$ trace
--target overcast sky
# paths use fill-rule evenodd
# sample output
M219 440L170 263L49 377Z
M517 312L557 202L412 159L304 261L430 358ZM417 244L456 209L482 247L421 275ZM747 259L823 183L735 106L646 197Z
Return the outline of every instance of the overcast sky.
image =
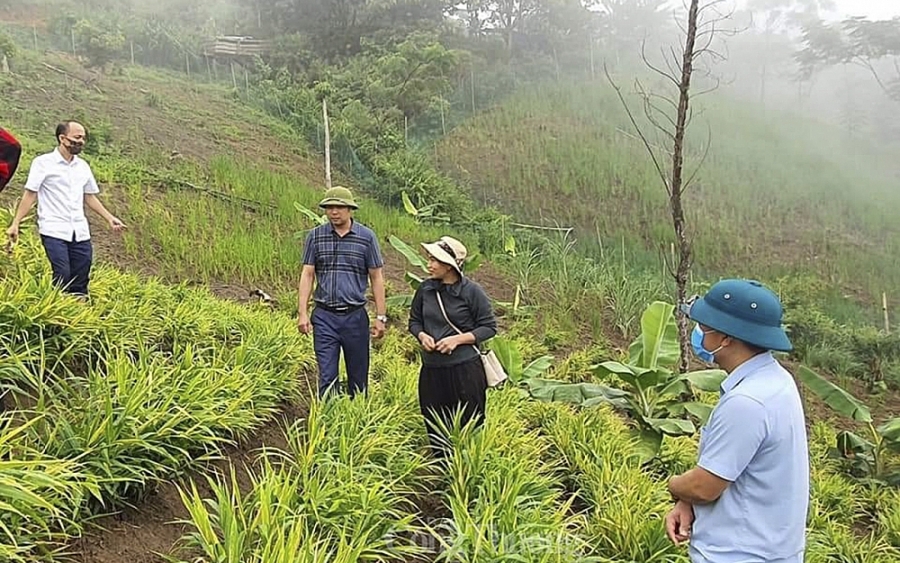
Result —
M867 16L871 19L888 19L896 16L900 16L900 0L835 0L837 7L838 15L842 17L862 15Z
M895 17L900 17L900 0L833 0L836 6L835 12L823 15L827 20L841 19L852 16L866 16L870 19L876 20L881 19L889 19ZM681 7L687 4L687 0L670 0L669 4L675 7ZM746 5L747 0L729 0L730 4L740 7Z

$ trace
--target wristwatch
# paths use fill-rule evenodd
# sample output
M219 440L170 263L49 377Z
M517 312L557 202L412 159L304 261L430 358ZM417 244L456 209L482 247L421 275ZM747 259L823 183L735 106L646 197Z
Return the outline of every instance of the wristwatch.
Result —
M376 320L386 324L388 320L388 317L385 315L378 315L374 318L376 318Z

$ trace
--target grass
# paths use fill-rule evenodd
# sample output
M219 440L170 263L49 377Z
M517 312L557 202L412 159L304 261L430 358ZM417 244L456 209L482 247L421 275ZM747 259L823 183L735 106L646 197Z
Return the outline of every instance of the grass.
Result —
M310 346L295 335L291 320L267 310L253 311L216 300L205 290L168 286L101 266L97 267L90 306L54 289L36 237L27 233L11 256L0 257L0 365L7 409L0 418L0 450L7 452L0 464L0 552L10 561L48 560L70 538L80 534L85 519L139 498L155 481L174 478L204 460L219 455L224 447L246 437L272 416L283 401L299 396L302 373L310 368ZM8 222L9 216L0 212L0 220Z
M206 502L196 487L185 488L183 496L191 512L184 547L200 548L208 560L274 561L415 560L484 562L489 561L658 563L687 563L687 549L670 544L661 521L671 503L664 487L669 476L694 466L697 453L697 437L665 438L660 459L645 468L639 464L628 422L606 406L583 410L560 404L530 402L515 387L489 391L487 423L480 431L454 423L448 430L454 451L445 461L431 461L426 456L425 429L416 404L417 361L412 359L413 339L391 332L373 354L373 382L368 396L350 400L346 397L313 406L309 418L287 429L288 449L266 451L267 462L253 480L252 490L242 496L228 479L213 481L213 497ZM810 432L813 488L808 525L808 561L882 563L900 558L895 489L867 485L846 477L828 453L836 431L824 423L814 423ZM440 507L423 511L419 500L429 498Z
M839 132L819 123L785 115L757 116L753 107L733 102L719 92L696 102L706 111L697 118L690 134L689 171L695 169L709 122L713 136L710 154L686 200L687 218L694 240L696 276L739 275L770 279L799 272L815 272L838 292L850 293L871 309L900 277L900 266L893 258L900 250L900 236L891 211L900 204L893 178L897 152L894 147L874 147L844 139ZM609 85L600 82L575 86L549 86L518 94L509 102L468 122L438 144L434 156L442 168L471 186L473 194L530 220L575 227L582 246L602 260L602 249L626 247L632 265L659 272L672 240L671 220L660 179Z

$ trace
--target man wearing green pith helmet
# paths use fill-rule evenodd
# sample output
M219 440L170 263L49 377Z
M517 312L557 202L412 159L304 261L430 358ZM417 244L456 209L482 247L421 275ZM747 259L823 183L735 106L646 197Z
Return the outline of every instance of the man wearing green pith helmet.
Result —
M699 359L722 368L728 375L720 387L720 398L706 426L701 429L698 466L670 480L668 486L676 504L665 520L668 537L676 544L690 540L689 553L692 563L803 563L806 523L809 500L809 458L805 417L799 393L792 377L777 361L771 352L793 350L782 324L782 306L776 295L758 282L745 280L724 280L714 285L707 294L682 308L697 323L692 334L692 346Z
M366 391L368 382L370 336L377 339L383 336L387 320L383 268L384 264L377 238L372 230L357 222L352 215L358 207L350 190L344 187L337 186L327 190L318 207L326 210L328 222L312 230L306 238L299 291L298 328L304 334L313 333L313 343L319 369L319 397L323 396L330 390L337 390L341 386L337 380L339 357L343 350L350 396ZM366 311L366 288L370 281L377 314L370 332L368 315ZM315 306L311 316L307 310L315 279L317 283L314 296Z

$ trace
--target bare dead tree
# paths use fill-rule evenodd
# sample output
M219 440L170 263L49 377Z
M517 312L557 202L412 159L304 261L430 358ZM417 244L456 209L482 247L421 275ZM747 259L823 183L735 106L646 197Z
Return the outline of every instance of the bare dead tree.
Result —
M606 77L615 90L641 140L650 156L666 190L673 224L677 257L673 265L666 259L667 267L676 284L676 297L679 305L686 302L693 257L691 239L685 218L683 199L684 192L694 182L709 152L712 133L710 128L700 161L692 172L685 174L685 141L686 133L694 117L692 98L717 90L720 82L708 68L698 68L697 61L704 57L719 61L725 58L712 46L717 36L736 33L723 28L723 23L731 18L732 13L723 13L717 8L725 0L690 0L686 28L679 21L679 27L685 36L684 46L679 54L674 47L663 53L666 68L661 68L650 61L642 48L642 59L647 67L673 85L677 91L677 97L654 92L644 86L639 79L635 81L636 92L641 101L646 119L662 138L662 143L653 143L638 122L621 89L610 75L608 68L604 65ZM687 371L690 354L689 321L677 306L676 315L681 350L680 371ZM712 81L712 86L696 94L691 91L696 72ZM671 169L664 165L665 159L671 161Z

